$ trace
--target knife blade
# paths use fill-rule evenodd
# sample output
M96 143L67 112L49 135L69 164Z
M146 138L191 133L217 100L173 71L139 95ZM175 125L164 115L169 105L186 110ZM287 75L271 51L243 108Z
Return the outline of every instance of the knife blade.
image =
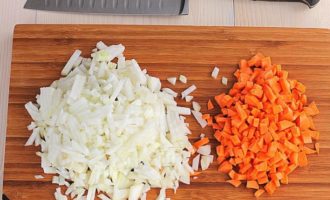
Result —
M187 15L189 12L189 0L27 0L24 8L28 9L32 9L52 11L74 12L93 13L122 14L120 15Z
M320 0L253 0L256 1L275 1L290 2L300 2L305 4L309 6L309 8L313 8L317 3L319 3Z

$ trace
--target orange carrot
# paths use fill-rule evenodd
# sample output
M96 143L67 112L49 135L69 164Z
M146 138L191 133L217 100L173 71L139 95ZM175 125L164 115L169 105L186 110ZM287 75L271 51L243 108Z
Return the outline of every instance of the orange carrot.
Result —
M267 169L267 162L263 162L254 166L256 170L257 168L257 171L266 171Z
M241 181L246 181L246 187L256 189L255 196L258 197L265 192L272 194L282 184L288 184L288 175L294 171L297 167L303 167L308 165L307 154L319 153L319 143L315 143L315 150L307 147L305 144L314 142L320 139L320 134L316 129L312 117L320 113L314 101L307 105L306 87L300 81L288 79L288 72L282 69L282 65L275 65L271 63L271 58L258 53L249 60L241 60L239 69L233 74L237 79L228 95L223 93L214 97L216 102L220 107L221 113L213 117L206 115L202 116L208 121L215 131L214 136L221 144L217 146L216 151L218 156L217 160L220 165L218 171L228 174L231 180L226 181L237 187L241 184ZM213 106L208 105L208 109ZM212 103L210 99L208 103Z
M320 144L319 143L315 143L315 148L318 155L320 152Z
M258 185L257 181L247 181L247 185L246 186L247 188L256 189L258 190L259 188L259 183Z
M246 59L245 61L244 59L240 61L240 66L239 64L240 69L244 69L248 68L248 64Z
M239 115L241 120L245 120L247 118L247 114L246 113L243 109L241 105L238 103L236 103L235 106L236 110Z
M234 186L235 187L239 187L241 185L241 181L237 180L229 180L225 181L227 182Z
M281 183L284 184L288 184L288 176L286 175L285 174L281 180Z
M295 86L296 89L303 93L305 92L306 88L302 83L298 82L297 82Z
M283 109L281 105L274 105L273 108L273 113L276 114L280 113L284 110Z
M276 189L276 184L275 186L274 182L271 182L267 183L265 187L264 187L267 192L267 193L272 194L274 193Z
M263 89L266 96L271 103L274 103L276 99L276 97L274 93L271 88L267 85L264 85Z
M306 154L312 154L317 153L317 151L312 149L305 146L303 150L305 153Z
M306 166L308 164L307 157L305 153L306 152L299 152L298 157L298 162L300 163L298 163L300 167Z
M294 123L287 120L282 120L284 121L280 121L278 124L279 129L280 131L290 128L295 125Z
M266 191L262 189L258 189L254 194L257 199L259 197Z
M313 100L313 102L309 104L309 106L304 108L304 112L305 111L307 115L314 116L320 113L319 112L319 111L317 107L315 102Z
M210 118L211 118L210 114L203 114L202 117L202 119L206 120Z
M245 97L245 103L249 105L253 106L259 109L263 108L262 107L262 104L255 96L247 94Z
M286 79L282 78L280 78L279 83L281 87L282 91L283 89L284 94L291 94L290 84Z
M297 123L301 130L305 130L309 128L310 127L310 123L308 118L305 112L301 112L299 117L297 119Z
M203 137L205 138L202 138L198 141L193 144L193 146L197 149L198 149L202 146L208 143L209 143L209 139L207 137Z
M199 172L195 171L196 172L190 173L190 176L197 176L201 174L203 172Z
M207 105L207 109L210 110L214 109L214 106L211 100L209 98Z
M219 166L218 171L225 173L229 173L232 169L232 165L227 161L223 161L225 162L221 162L223 163Z
M256 83L250 91L251 94L259 98L262 98L263 92L262 87L259 85L257 84Z
M259 184L262 185L260 184L265 184L269 182L268 177L266 176L262 176L264 177L261 177L257 179Z

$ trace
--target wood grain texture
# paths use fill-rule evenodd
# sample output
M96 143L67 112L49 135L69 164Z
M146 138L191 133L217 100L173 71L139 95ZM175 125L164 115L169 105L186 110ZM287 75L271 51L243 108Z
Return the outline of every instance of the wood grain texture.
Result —
M5 133L6 128L9 76L9 67L11 58L12 36L12 31L15 24L20 23L34 24L35 23L57 23L64 24L68 23L87 24L112 24L116 23L129 24L140 24L189 25L227 25L250 26L283 26L306 27L323 27L330 28L329 14L330 4L330 0L322 0L320 4L315 8L311 10L304 5L298 3L260 2L256 2L248 0L206 0L192 0L190 2L190 12L189 16L177 17L148 17L110 16L102 15L62 13L27 10L23 9L24 0L1 0L0 5L0 86L0 132ZM2 177L4 146L5 134L1 134L0 137L0 195L2 192Z
M23 7L24 1L20 0L1 0L0 3L0 89L0 140L0 196L2 196L3 180L4 149L5 145L5 137L7 117L9 84L10 68L12 45L12 38L14 25L17 23L35 23L36 11L30 10L26 10L20 9Z
M234 0L235 20L235 26L250 26L283 27L302 27L325 28L329 28L330 26L329 14L330 6L330 0L321 0L313 9L309 9L305 4L294 2L265 2L261 1L241 0Z
M112 44L121 43L126 46L126 58L136 58L141 66L146 68L150 74L161 77L164 87L170 87L179 92L192 84L196 84L198 90L193 94L195 100L201 103L203 112L206 112L206 103L208 99L217 94L227 91L234 81L233 73L237 67L238 61L242 58L247 58L257 52L261 52L272 57L274 63L283 63L283 68L289 71L289 77L300 80L308 87L307 94L310 101L316 101L321 111L320 115L315 118L316 127L321 131L321 154L308 156L310 163L307 167L296 170L289 178L290 184L279 188L273 196L264 195L262 199L330 199L330 128L329 124L330 114L330 31L321 29L240 28L205 27L157 26L129 26L111 25L107 26L85 25L18 25L15 30L14 39L10 90L5 165L4 190L11 200L20 199L53 199L53 193L56 186L50 183L51 176L47 175L46 179L35 180L34 175L43 173L40 167L40 159L35 155L36 147L23 147L30 133L25 129L31 120L24 108L26 102L34 99L40 87L47 86L54 80L59 78L62 67L75 49L81 49L86 57L99 40ZM226 176L216 171L217 166L214 162L210 169L193 181L191 185L182 185L175 196L172 191L168 191L168 195L173 199L254 199L252 191L246 189L242 186L237 189L225 184ZM202 130L190 116L188 122L193 133L190 139L195 140L201 132L212 138L212 146L217 145L209 128ZM229 77L229 86L225 87L220 84L220 80L213 80L210 75L214 65L220 66L220 75ZM174 87L165 81L166 77L179 75L184 74L189 78L187 86L179 83ZM148 194L149 199L155 199L158 190L154 190ZM190 104L180 101L180 105L190 106Z

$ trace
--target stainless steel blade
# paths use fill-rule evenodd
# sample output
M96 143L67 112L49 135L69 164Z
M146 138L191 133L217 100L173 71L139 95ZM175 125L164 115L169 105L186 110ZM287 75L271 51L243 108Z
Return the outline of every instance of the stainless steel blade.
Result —
M54 11L72 12L95 13L107 13L111 14L134 15L187 15L189 11L189 0L28 0L23 8L32 9Z

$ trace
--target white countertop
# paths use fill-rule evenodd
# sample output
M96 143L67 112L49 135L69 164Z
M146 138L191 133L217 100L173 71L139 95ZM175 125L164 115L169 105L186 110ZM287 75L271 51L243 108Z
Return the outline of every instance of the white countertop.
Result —
M7 116L8 90L10 71L12 36L15 24L66 24L70 23L89 24L150 24L173 25L206 25L229 26L265 26L290 27L330 28L330 0L322 0L314 9L309 9L306 5L299 3L275 2L266 2L247 0L190 0L190 14L187 16L155 17L145 16L118 16L70 14L29 10L22 9L26 0L0 0L0 99L0 163L2 163L0 170L0 194L2 194L3 166L3 159L4 145L6 128Z

